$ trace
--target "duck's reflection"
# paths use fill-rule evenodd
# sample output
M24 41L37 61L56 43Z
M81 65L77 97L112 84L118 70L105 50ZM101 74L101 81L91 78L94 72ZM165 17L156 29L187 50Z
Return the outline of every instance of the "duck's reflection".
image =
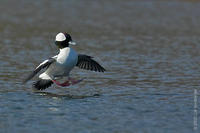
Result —
M36 92L33 92L42 96L54 98L60 98L75 99L81 99L91 97L99 97L100 95L100 94L86 95L78 95L64 94L60 94L49 92L48 92L34 91Z

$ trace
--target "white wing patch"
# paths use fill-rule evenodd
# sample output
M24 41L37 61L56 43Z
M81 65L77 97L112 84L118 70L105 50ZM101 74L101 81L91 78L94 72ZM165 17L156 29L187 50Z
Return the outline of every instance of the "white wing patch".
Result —
M31 79L38 73L43 69L48 68L52 63L56 61L57 56L55 56L53 57L48 59L44 61L37 67L36 68L33 72L28 75L24 80L23 83L25 83ZM52 79L48 76L50 75L44 74L43 75L39 75L44 79Z
M44 61L40 64L40 65L36 67L36 69L40 67L42 65L43 65L49 61L49 59L48 59ZM59 56L58 55L51 57L51 58L55 59Z
M50 76L45 73L43 73L39 75L39 78L47 80L52 80Z
M46 60L44 61L37 67L36 68L36 69L40 67L42 65L48 62L50 60Z
M54 55L56 56L50 57L56 59L58 56L59 55Z

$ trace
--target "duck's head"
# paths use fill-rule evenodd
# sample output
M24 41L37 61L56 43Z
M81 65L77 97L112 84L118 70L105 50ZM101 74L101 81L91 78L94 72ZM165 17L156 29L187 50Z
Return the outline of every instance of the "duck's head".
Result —
M72 40L71 36L67 33L61 33L63 32L57 34L55 39L55 43L60 49L64 48L69 47L70 43L72 45L76 45L76 43L72 41Z

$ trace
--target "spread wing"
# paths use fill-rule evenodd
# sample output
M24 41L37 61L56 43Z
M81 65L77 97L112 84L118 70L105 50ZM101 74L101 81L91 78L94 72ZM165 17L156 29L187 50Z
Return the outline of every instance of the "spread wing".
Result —
M54 57L48 59L44 61L37 67L35 69L32 73L28 75L28 77L22 82L25 83L31 79L41 70L45 68L48 68L52 63L56 61L56 57L58 56L54 56Z
M101 65L91 58L93 58L93 57L81 54L79 54L78 57L78 61L76 65L77 66L82 69L84 69L94 71L102 72L106 71Z

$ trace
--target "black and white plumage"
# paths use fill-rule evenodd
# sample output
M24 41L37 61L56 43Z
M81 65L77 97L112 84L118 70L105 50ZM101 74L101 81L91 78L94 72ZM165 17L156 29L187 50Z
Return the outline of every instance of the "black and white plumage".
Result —
M79 54L78 57L78 61L76 65L77 66L82 69L84 69L94 71L103 72L106 70L94 60L92 59L93 57L81 54Z
M68 77L69 82L71 79L69 76L70 71L76 66L82 69L84 69L99 72L104 72L105 70L101 65L91 58L94 58L92 57L87 55L81 54L77 54L73 49L69 47L70 44L75 46L75 42L73 42L70 35L66 33L60 33L56 35L55 44L59 47L60 51L59 54L44 61L24 80L24 84L25 83L31 79L36 75L43 69L47 69L43 73L39 75L39 79L35 82L33 83L33 87L39 90L42 90L47 88L53 84L54 83L55 83L60 86L67 86L69 85L68 81L65 83L61 84L55 80L65 77ZM74 84L78 81L76 81L72 80L73 84Z

